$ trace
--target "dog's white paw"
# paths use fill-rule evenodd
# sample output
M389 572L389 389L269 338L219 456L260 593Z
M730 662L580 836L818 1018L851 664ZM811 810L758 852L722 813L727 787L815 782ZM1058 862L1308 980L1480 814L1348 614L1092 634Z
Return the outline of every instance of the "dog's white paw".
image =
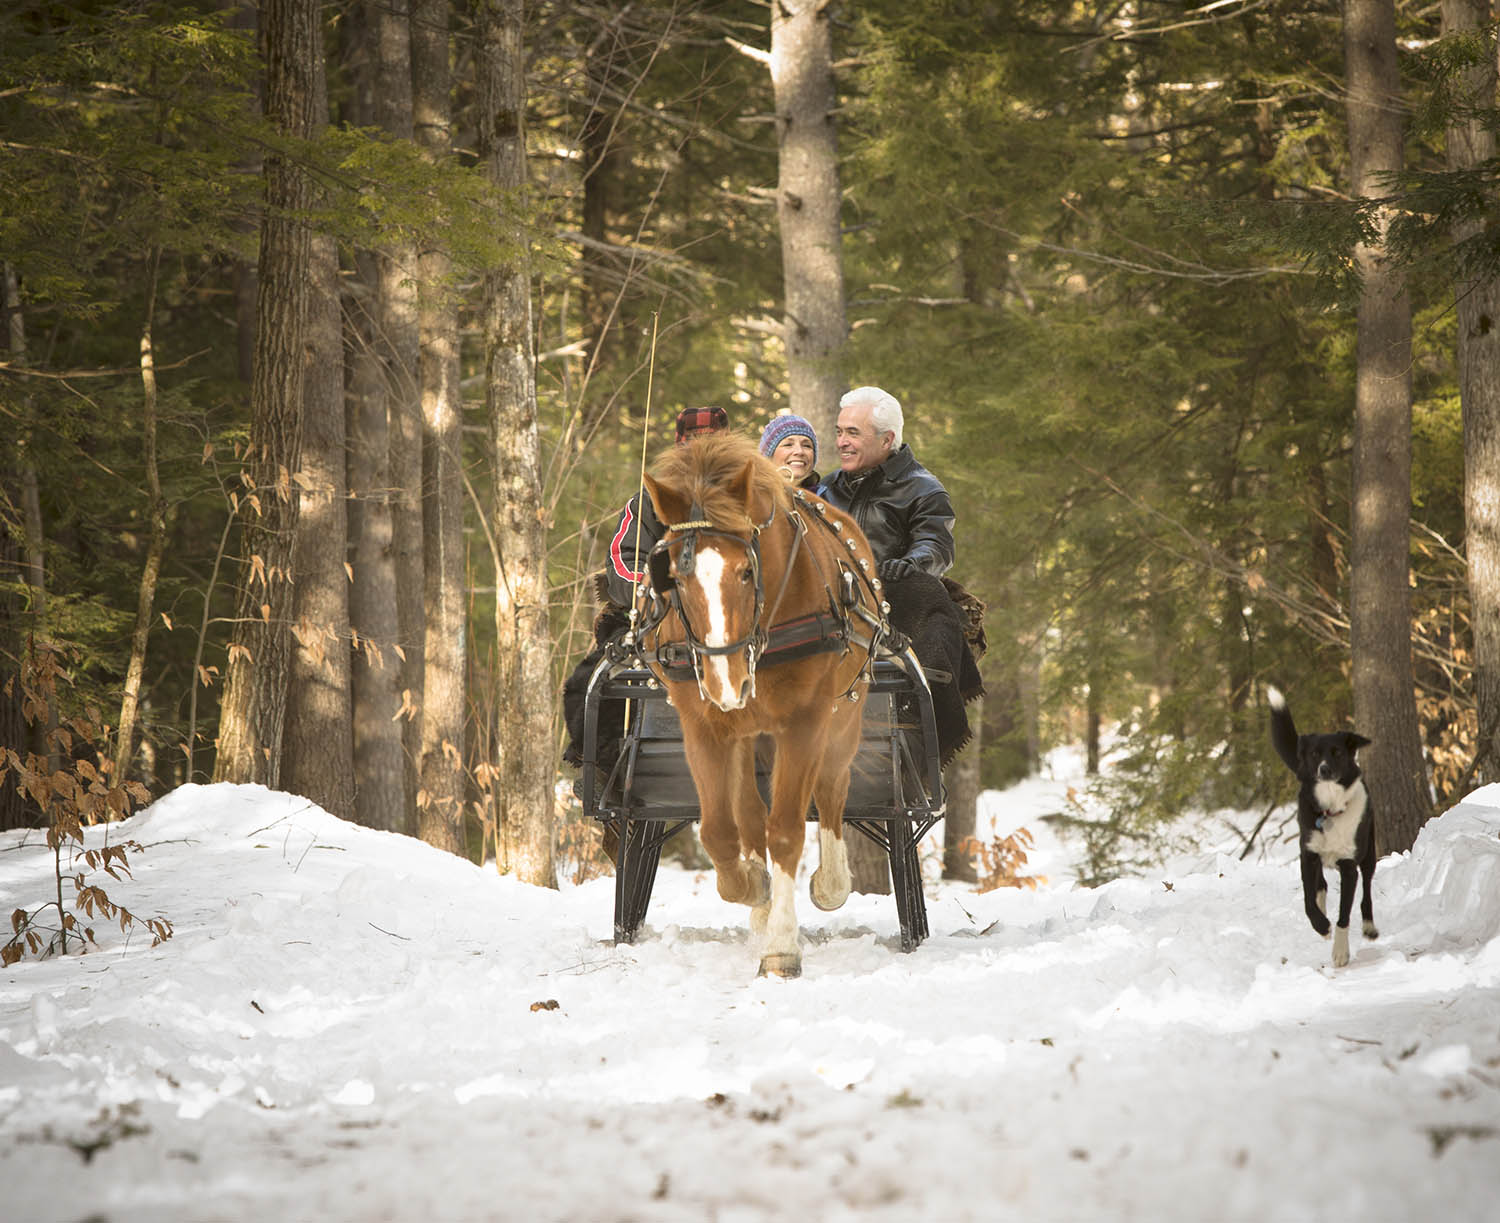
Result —
M1376 927L1372 921L1366 921L1362 923L1362 934L1367 939L1375 939L1379 937L1379 933Z
M1349 944L1349 932L1346 926L1335 927L1333 945L1332 962L1335 967L1343 967L1347 965L1350 959Z

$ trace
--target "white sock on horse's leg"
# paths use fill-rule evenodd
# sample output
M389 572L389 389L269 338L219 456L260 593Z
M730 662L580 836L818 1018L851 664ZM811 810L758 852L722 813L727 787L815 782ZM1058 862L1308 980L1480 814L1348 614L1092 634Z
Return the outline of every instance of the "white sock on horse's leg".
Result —
M766 942L760 969L761 975L774 975L790 977L800 976L800 953L795 905L795 879L773 861L771 871L771 905L766 930Z
M810 879L810 895L816 907L824 911L836 910L847 901L851 888L851 878L848 863L847 846L842 836L834 836L832 831L819 825L819 865Z

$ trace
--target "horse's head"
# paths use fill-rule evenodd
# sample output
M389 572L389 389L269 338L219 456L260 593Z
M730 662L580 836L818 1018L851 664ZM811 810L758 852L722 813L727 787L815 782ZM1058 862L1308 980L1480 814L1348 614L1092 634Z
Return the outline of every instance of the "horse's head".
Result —
M700 439L666 454L645 483L657 514L667 529L659 546L667 561L665 574L658 571L682 623L703 698L726 712L743 708L755 693L755 666L770 626L761 623L765 601L760 532L773 518L778 502L785 497L782 481L749 441L733 436L719 435Z

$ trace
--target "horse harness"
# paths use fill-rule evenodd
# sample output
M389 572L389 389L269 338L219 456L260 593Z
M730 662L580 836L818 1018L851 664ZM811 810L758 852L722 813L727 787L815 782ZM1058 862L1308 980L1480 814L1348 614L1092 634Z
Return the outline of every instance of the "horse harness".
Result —
M855 568L838 561L839 594L830 589L821 565L814 561L828 596L828 609L777 623L775 617L785 593L810 520L829 532L852 553L856 546L854 536L842 537L836 524L828 520L826 504L810 500L800 487L791 491L799 505L817 511L806 517L795 508L787 512L794 526L793 542L775 598L767 611L759 535L774 522L776 508L763 523L753 524L748 537L714 526L695 501L687 521L670 524L648 558L650 610L633 635L636 641L660 625L670 611L675 611L684 630L684 640L657 644L654 658L668 678L695 678L702 692L702 659L745 650L752 682L758 665L772 666L824 653L847 653L858 646L867 652L862 668L840 699L853 699L861 678L871 677L876 651L882 646L899 652L906 647L904 639L886 620L887 605L880 600L863 558ZM754 583L755 607L751 629L735 641L712 647L695 632L670 572L672 546L681 544L677 560L678 576L691 577L695 571L697 550L701 536L723 537L745 547ZM880 612L872 613L865 605L865 595Z

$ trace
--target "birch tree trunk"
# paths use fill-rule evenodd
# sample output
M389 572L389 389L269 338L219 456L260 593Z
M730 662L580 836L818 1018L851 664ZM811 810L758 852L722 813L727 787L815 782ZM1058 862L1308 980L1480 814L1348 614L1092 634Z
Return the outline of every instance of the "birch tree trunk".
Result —
M272 151L265 159L265 211L261 226L250 449L238 508L242 524L242 559L237 618L229 651L214 780L278 785L289 668L293 546L299 506L291 481L300 464L301 416L308 296L306 270L310 252L309 232L300 217L312 201L309 178L295 162ZM301 140L311 136L316 58L322 55L318 4L311 0L267 0L261 13L266 67L266 115L279 132Z
M497 790L497 866L531 883L555 887L552 847L554 686L551 680L547 582L528 265L524 229L515 223L513 260L485 276L483 312L487 410L495 469L494 527L501 566L496 581L497 673L500 757ZM523 8L522 0L476 0L480 159L496 188L511 200L525 195Z
M1456 285L1457 354L1464 432L1465 480L1465 530L1473 644L1474 688L1478 727L1473 774L1476 786L1500 779L1500 281L1461 274ZM1462 92L1463 100L1478 111L1453 122L1447 130L1447 163L1451 170L1475 169L1496 155L1495 132L1478 116L1496 105L1497 68L1493 62L1466 72ZM1489 0L1442 0L1442 34L1480 31L1494 20ZM1484 227L1478 220L1455 226L1454 242L1470 240Z
M1431 812L1414 695L1409 594L1409 548L1411 481L1411 314L1403 269L1385 257L1382 241L1357 248L1356 260L1362 279L1358 326L1351 535L1351 642L1355 728L1374 742L1364 753L1364 765L1376 815L1377 850L1382 854L1407 850ZM1387 193L1389 177L1402 167L1402 128L1393 0L1345 0L1344 25L1348 127L1352 194L1367 198Z
M335 241L329 234L312 235L307 275L309 284L308 363L304 386L303 451L298 493L300 501L295 560L294 634L287 716L283 737L282 788L306 797L337 817L354 820L355 812L347 544L344 376L338 259ZM315 83L314 124L320 130L328 123L326 72L320 56Z
M779 177L777 203L784 283L784 340L788 371L789 407L813 424L826 449L831 452L840 397L847 385L840 360L848 337L841 253L840 190L829 0L774 0L771 6L771 68L778 139Z
M424 682L420 721L419 784L417 798L418 835L426 842L459 855L465 852L463 830L466 627L461 450L462 403L456 299L450 285L450 260L441 248L422 250L419 259L419 299L422 436L422 547L425 609ZM436 164L451 159L449 0L417 0L412 9L411 53L413 73L414 134L426 157Z

